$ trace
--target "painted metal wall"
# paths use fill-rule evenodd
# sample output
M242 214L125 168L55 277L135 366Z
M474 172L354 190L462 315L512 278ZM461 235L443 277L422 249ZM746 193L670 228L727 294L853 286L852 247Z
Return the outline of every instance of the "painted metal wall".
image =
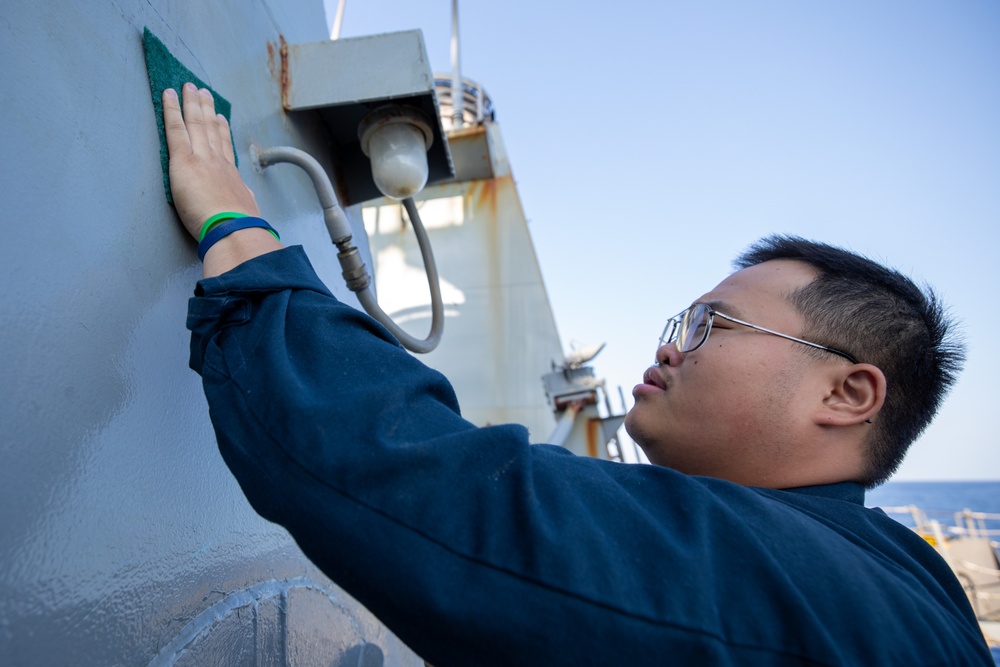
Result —
M279 227L285 241L304 244L324 281L349 302L308 178L290 165L254 173L248 153L249 142L305 148L325 162L321 128L307 118L291 119L281 111L276 48L283 36L290 43L324 39L327 31L322 2L302 0L45 0L0 3L0 142L3 197L0 271L3 278L0 471L0 665L278 664L423 664L307 561L284 531L253 513L218 454L198 377L187 368L186 302L201 271L193 244L184 234L163 194L158 141L141 43L142 28L147 25L181 62L233 103L233 126L242 170L265 213Z

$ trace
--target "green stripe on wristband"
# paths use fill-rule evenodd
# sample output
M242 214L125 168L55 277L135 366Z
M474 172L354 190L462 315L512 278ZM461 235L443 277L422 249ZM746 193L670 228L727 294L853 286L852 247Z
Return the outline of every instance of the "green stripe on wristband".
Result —
M205 223L201 227L198 238L198 242L200 243L213 226L223 221L245 217L249 217L247 214L235 212L222 212L214 215L207 219Z
M199 244L198 249L199 259L203 261L208 249L223 238L236 231L251 228L261 228L265 229L280 242L280 236L263 218L244 216L223 221L213 227Z

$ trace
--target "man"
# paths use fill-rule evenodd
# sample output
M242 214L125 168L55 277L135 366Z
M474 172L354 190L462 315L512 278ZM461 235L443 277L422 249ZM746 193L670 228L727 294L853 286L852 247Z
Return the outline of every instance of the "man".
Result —
M962 362L962 347L949 341L947 321L933 295L927 297L904 276L843 250L795 239L773 237L760 242L737 261L742 268L672 321L665 336L678 337L677 344L662 344L657 353L658 366L647 371L645 384L635 389L636 405L626 421L632 436L642 443L652 463L749 485L786 488L851 480L871 488L885 481L899 465L907 448L931 420ZM895 391L887 392L887 376L892 378ZM752 324L767 321L771 330ZM803 332L799 338L781 332Z
M300 248L284 248L265 228L251 225L228 234L210 231L201 245L204 275L189 306L193 368L202 375L221 453L259 514L288 528L308 557L434 665L725 665L992 664L964 592L944 562L916 534L863 505L864 487L885 479L935 410L959 363L938 307L902 276L830 246L778 238L751 250L742 268L669 323L626 424L655 466L628 466L573 456L558 447L529 444L526 431L515 424L478 428L462 419L448 381L407 354L379 324L335 299L316 277ZM183 118L173 90L163 94L172 188L180 218L193 237L216 214L258 216L259 208L234 167L228 127L205 92L185 85Z

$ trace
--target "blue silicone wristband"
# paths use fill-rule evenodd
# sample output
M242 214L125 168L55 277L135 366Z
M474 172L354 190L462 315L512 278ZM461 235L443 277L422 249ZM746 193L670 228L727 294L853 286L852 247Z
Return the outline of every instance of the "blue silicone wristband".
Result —
M235 212L222 212L217 214L216 214L207 219L200 229L198 237L198 242L200 243L215 224L232 219L244 217L251 217L246 214Z
M281 236L262 218L254 217L240 217L223 222L215 226L207 233L198 246L198 253L199 259L203 261L206 253L213 245L228 235L240 230L250 228L263 228L270 232L279 241Z

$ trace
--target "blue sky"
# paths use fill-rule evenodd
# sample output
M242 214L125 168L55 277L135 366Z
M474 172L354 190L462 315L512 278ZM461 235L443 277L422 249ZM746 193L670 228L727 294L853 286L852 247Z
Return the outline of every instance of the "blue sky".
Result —
M1000 4L994 0L774 1L555 3L506 1L461 3L462 74L483 84L493 99L563 341L609 344L593 364L613 389L621 385L627 398L649 363L665 319L726 277L732 258L755 239L774 232L791 233L844 246L882 261L934 286L960 320L970 351L966 369L937 420L918 441L896 479L1000 479L1000 440L990 417L998 407L1000 310L995 279L1000 237ZM421 28L434 71L449 71L450 1L348 0L342 37Z

